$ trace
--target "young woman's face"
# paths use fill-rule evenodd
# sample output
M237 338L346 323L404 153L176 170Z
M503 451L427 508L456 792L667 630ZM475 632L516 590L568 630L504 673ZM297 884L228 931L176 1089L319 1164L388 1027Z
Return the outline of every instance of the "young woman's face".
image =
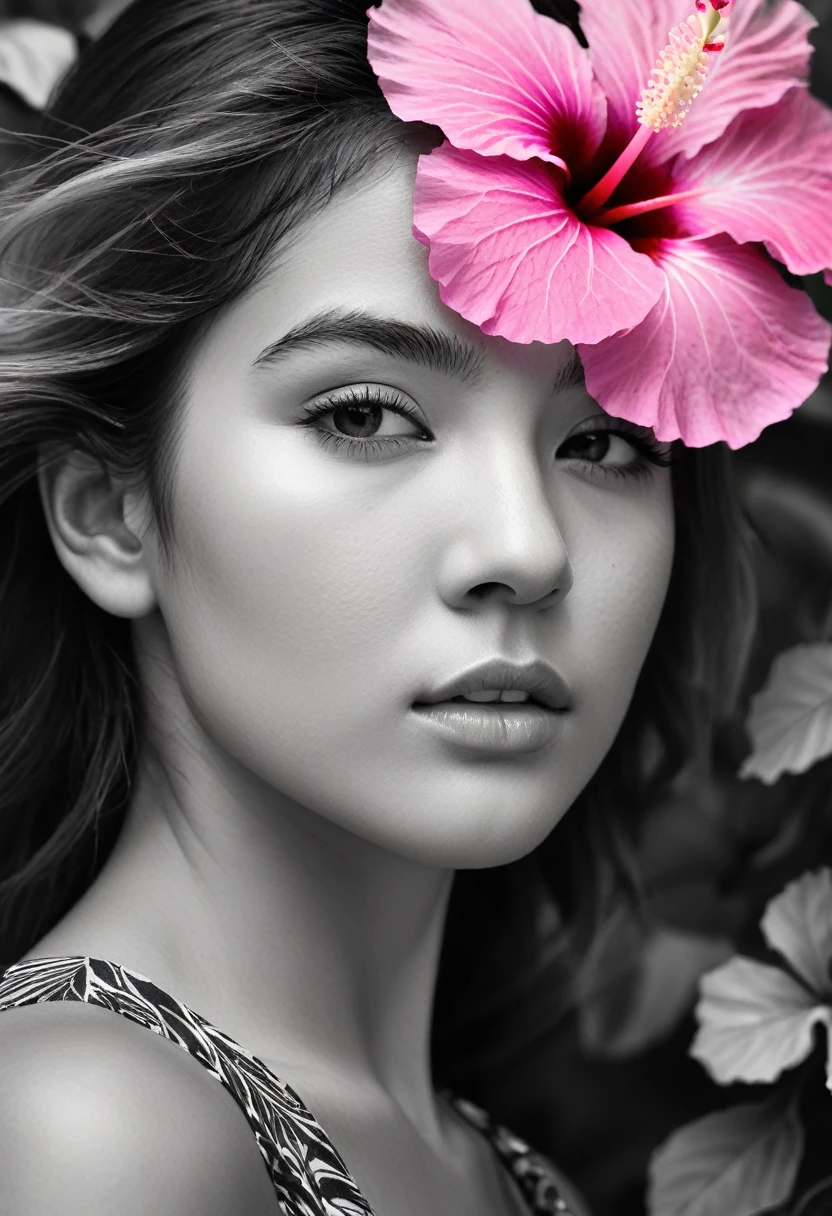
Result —
M215 745L288 800L402 856L444 867L473 868L511 862L545 839L597 768L621 724L661 611L670 573L674 540L670 471L646 460L644 436L603 413L574 378L574 352L568 344L519 346L487 335L446 308L427 269L427 252L411 235L412 164L404 164L339 196L300 230L261 284L219 314L193 353L174 488L177 558L170 574L156 561L153 576L175 666L193 715ZM482 731L474 717L501 711L460 708L462 731L445 730L434 714L413 707L449 681L491 658L523 663L540 658L555 667L568 687L571 708L550 716L541 736L523 726L521 706L506 706L506 727Z

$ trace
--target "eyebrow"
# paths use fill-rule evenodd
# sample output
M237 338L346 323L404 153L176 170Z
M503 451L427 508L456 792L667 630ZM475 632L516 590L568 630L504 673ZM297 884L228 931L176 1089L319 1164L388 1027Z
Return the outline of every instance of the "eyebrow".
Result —
M331 310L311 317L265 348L254 361L253 367L273 365L289 355L318 348L333 343L344 343L371 348L385 355L394 357L453 376L470 383L476 383L484 369L485 353L454 336L429 326L418 325L356 311Z
M336 342L373 349L384 355L398 358L458 378L464 382L476 384L481 378L486 360L485 352L458 338L433 327L379 317L359 310L332 309L315 315L291 329L284 335L261 351L252 364L253 368L272 366L295 353L317 349ZM572 347L568 358L555 377L551 391L558 393L584 385L584 371L577 350Z

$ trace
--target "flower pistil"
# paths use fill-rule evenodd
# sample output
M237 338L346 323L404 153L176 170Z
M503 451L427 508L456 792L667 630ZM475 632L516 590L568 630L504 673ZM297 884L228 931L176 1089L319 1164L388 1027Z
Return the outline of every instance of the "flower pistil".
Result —
M660 55L635 107L640 129L610 169L579 203L580 213L585 216L594 215L607 201L630 169L653 134L665 128L679 126L687 115L693 102L702 90L710 67L710 56L723 48L724 37L731 0L696 0L698 12L670 32L668 44ZM665 200L655 200L665 207L670 204Z

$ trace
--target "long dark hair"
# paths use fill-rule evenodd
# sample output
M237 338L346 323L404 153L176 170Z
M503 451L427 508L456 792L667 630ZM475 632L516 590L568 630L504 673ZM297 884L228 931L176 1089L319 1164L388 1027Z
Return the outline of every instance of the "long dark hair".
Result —
M209 315L257 280L277 242L346 183L428 138L431 130L401 123L390 113L366 59L366 0L137 0L83 56L52 107L33 163L5 190L0 218L3 322L0 343L0 967L18 960L79 899L103 866L124 821L143 726L129 622L106 614L84 595L56 559L39 500L34 471L44 452L77 447L148 486L166 561L177 560L172 502L182 357ZM541 848L514 865L456 876L435 1005L434 1063L446 1075L487 1057L487 1014L505 1045L524 1025L530 983L548 983L546 909L554 906L573 943L583 940L602 911L602 893L628 872L628 849L645 809L708 737L712 721L736 695L753 614L750 576L741 547L742 518L733 498L726 450L680 451L673 472L678 541L669 597L624 726L599 771L565 821ZM574 22L570 0L539 0L541 11Z

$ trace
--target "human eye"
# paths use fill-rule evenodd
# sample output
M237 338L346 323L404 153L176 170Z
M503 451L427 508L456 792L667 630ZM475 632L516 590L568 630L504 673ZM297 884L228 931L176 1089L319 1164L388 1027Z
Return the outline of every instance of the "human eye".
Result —
M608 424L604 418L594 418L581 429L568 436L557 451L557 458L576 462L589 474L596 477L645 478L650 476L651 467L668 467L672 462L672 446L658 441L649 428L624 423L612 418Z
M366 460L371 460L412 446L414 440L428 440L433 438L414 411L396 390L370 386L360 388L352 387L327 394L316 402L304 408L300 425L310 430L320 445ZM397 425L390 417L385 424L384 414L398 416L413 424L416 430L403 434L387 428L393 428ZM320 425L327 416L331 416L332 428Z

